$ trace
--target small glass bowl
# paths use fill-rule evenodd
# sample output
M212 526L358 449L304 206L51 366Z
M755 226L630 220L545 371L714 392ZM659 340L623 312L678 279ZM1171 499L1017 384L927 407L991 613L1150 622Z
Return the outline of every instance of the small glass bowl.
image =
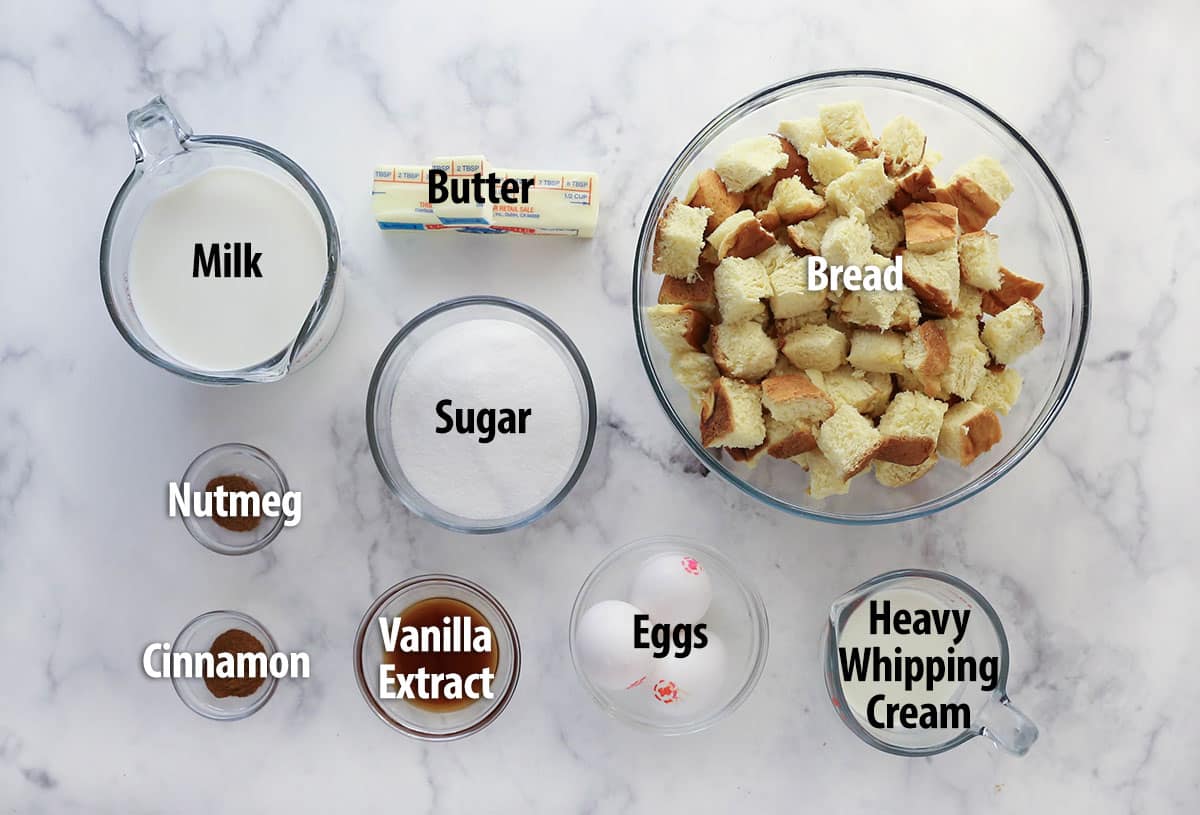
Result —
M610 553L589 573L576 598L569 623L569 645L573 664L581 682L601 709L614 718L640 729L662 735L683 735L706 730L737 709L749 696L758 682L766 662L769 644L769 624L765 606L757 591L743 579L729 559L712 547L687 538L672 536L657 536L632 542ZM726 648L726 678L720 693L715 695L710 703L690 717L664 716L654 705L649 681L627 690L610 691L593 684L581 664L576 639L581 616L596 603L607 600L628 600L636 572L648 559L666 553L696 556L709 574L712 586L712 603L704 618L710 631L720 637Z
M221 721L232 721L246 718L261 709L274 693L277 683L275 677L267 676L262 684L254 693L244 697L230 696L218 699L209 691L203 678L190 678L172 677L172 683L180 699L194 712L206 718ZM219 635L231 629L240 629L254 636L261 642L269 657L277 651L275 642L261 623L247 615L236 611L218 610L200 615L187 624L172 643L172 652L208 652ZM170 654L164 654L163 658L168 659Z
M933 80L889 71L851 70L814 74L781 81L736 102L703 127L668 168L645 214L634 262L633 313L637 344L652 388L680 436L702 464L750 496L770 506L808 518L846 524L875 524L908 520L941 511L981 492L1015 467L1042 438L1063 407L1082 365L1090 316L1090 284L1082 239L1077 221L1062 186L1031 144L1005 120L971 96ZM651 333L644 311L656 302L662 279L651 271L656 223L671 198L684 196L691 180L738 139L772 133L782 120L817 115L818 105L860 100L876 130L899 113L916 120L929 135L929 147L946 155L936 169L945 176L961 163L981 154L993 155L1007 170L1016 189L987 228L1000 235L1001 262L1015 272L1046 284L1037 302L1045 317L1045 341L1014 366L1025 379L1021 395L1008 416L1002 416L1003 440L965 469L945 461L915 483L898 489L881 486L869 472L855 479L848 494L817 500L807 494L808 478L793 462L768 459L752 470L701 444L698 420L687 391L673 379L669 354Z
M463 578L442 574L428 574L407 579L386 590L364 614L355 639L354 652L355 671L360 691L371 710L385 723L407 736L423 741L450 741L465 738L485 728L498 718L510 701L518 681L521 664L520 643L514 623L499 601L479 585ZM376 693L379 670L385 651L378 618L397 616L416 603L431 598L451 598L471 606L484 617L493 632L493 647L499 649L492 699L481 699L463 708L443 713L422 709L402 699L379 700Z
M503 532L524 526L547 514L563 500L579 479L590 455L596 431L596 400L591 377L584 359L566 333L544 314L522 303L494 296L471 296L447 301L430 308L415 317L398 332L382 353L371 380L366 407L367 432L371 451L381 475L389 487L413 513L447 529L474 534ZM423 341L450 325L474 319L504 320L529 328L547 341L560 355L574 379L580 407L581 433L573 464L561 485L539 505L513 516L483 519L464 517L435 505L419 492L405 475L403 464L396 454L392 430L392 411L398 381L410 358Z
M190 483L194 493L202 492L212 478L227 475L239 475L251 481L258 487L260 493L277 492L281 495L289 490L287 480L281 468L267 453L256 447L241 443L226 443L208 449L195 458L185 472L179 486ZM212 518L182 516L183 524L195 540L214 552L225 555L244 555L260 550L274 540L284 527L285 518L282 513L274 519L264 515L254 529L246 531L232 531L221 526Z

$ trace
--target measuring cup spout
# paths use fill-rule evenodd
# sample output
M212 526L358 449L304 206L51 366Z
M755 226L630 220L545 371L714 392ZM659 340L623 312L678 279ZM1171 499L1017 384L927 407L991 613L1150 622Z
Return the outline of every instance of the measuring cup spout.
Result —
M984 709L978 712L975 719L979 734L985 736L996 746L1014 755L1024 756L1038 737L1039 733L1037 726L1031 719L1013 705L1007 695L998 691Z
M128 129L133 144L136 162L155 166L164 160L187 150L186 143L193 133L184 119L172 109L165 97L157 96L145 105L127 114Z

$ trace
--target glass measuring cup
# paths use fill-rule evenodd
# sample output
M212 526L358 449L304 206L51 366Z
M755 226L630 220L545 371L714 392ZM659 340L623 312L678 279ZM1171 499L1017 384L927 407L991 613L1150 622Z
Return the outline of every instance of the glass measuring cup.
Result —
M897 755L917 757L935 755L957 746L976 736L984 736L1000 749L1015 755L1024 755L1038 737L1037 726L1010 702L1006 690L1009 668L1009 648L1003 627L994 609L980 593L963 581L945 573L922 570L899 570L880 575L851 590L833 603L822 641L823 667L827 690L834 709L844 724L861 739L877 749ZM963 639L956 647L955 656L996 657L995 687L985 691L977 681L963 681L946 701L969 706L970 722L968 727L944 727L915 729L874 727L870 724L848 699L842 679L839 644L855 611L874 597L892 591L912 592L927 597L930 607L972 611Z
M100 257L100 276L106 306L117 329L132 348L149 361L170 372L196 382L223 385L275 381L315 358L335 332L343 310L344 296L339 266L340 247L337 226L327 202L311 178L291 159L263 143L232 136L196 135L162 95L128 114L127 120L134 151L134 167L114 199L103 230ZM135 307L130 288L132 250L137 227L152 204L164 194L192 180L207 170L226 167L248 169L266 176L290 189L323 227L327 270L319 294L303 321L297 326L294 339L274 354L254 364L233 370L213 370L194 366L166 351L146 328Z

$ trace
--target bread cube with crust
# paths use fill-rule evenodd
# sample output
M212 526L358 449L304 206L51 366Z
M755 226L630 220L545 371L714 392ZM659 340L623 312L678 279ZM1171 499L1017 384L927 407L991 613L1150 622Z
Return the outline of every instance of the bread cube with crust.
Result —
M663 305L672 304L691 307L704 313L712 323L718 321L717 303L713 283L714 266L701 262L696 276L691 280L667 276L663 277L658 297L658 303Z
M708 241L715 253L715 259L719 262L728 257L749 258L759 255L775 243L774 235L765 230L752 212L742 210L730 216L710 234Z
M878 427L883 440L876 459L909 466L916 466L926 461L935 450L945 414L949 406L944 402L916 392L903 392L896 394L881 419Z
M939 434L937 449L938 454L956 461L962 466L968 466L979 456L991 449L1003 437L999 420L991 409L972 401L964 401L952 406L945 414Z
M766 446L768 455L780 459L789 459L816 448L816 436L813 426L806 423L788 424L781 422L768 414L765 420L767 433Z
M825 208L825 199L808 188L798 176L777 181L767 210L776 214L780 225L791 225L815 216Z
M897 248L904 240L904 221L902 216L896 214L886 207L882 207L869 215L866 220L867 226L871 233L872 248L881 255L890 258L894 257Z
M699 412L703 395L715 379L719 378L720 373L714 361L708 354L698 351L682 351L672 355L670 364L675 380L688 391L694 409Z
M681 203L676 199L671 199L658 222L653 249L652 269L656 273L676 278L692 280L698 276L699 256L704 244L704 235L708 218L713 212L706 207L691 207Z
M911 204L903 210L905 241L909 252L933 253L956 245L958 232L957 210L952 206L935 202Z
M985 292L983 297L982 308L984 312L994 316L1024 298L1032 301L1036 300L1043 290L1043 284L1020 276L1001 266L999 270L1001 284L997 290Z
M981 290L989 291L999 289L1001 284L998 244L998 236L986 231L974 231L960 235L958 241L961 276L963 281Z
M755 448L764 441L766 433L761 401L760 388L756 385L722 377L715 380L705 395L701 411L701 439L704 446L710 447Z
M979 156L960 166L945 184L935 188L934 193L937 201L955 206L959 211L959 222L965 232L982 230L1012 192L1014 186L1000 163L990 156Z
M849 479L845 478L836 466L832 463L817 449L796 456L792 460L801 465L809 474L808 494L815 500L822 500L831 496L849 493Z
M807 424L817 424L825 420L834 412L835 404L827 394L815 385L804 372L789 375L771 376L762 381L762 400L764 406L776 420L790 425Z
M849 405L861 414L873 416L883 414L893 394L892 378L888 374L860 371L849 365L845 365L833 371L823 372L812 370L806 371L813 383L826 392L835 403Z
M871 422L851 406L843 404L818 429L817 446L843 479L849 479L867 467L876 455L882 443L881 435Z
M803 370L834 371L845 363L849 343L846 335L837 329L825 324L818 324L805 326L786 335L782 347L782 354L797 367Z
M786 167L789 160L775 137L767 135L739 140L718 157L715 164L715 169L727 189L732 192L744 192L766 178L773 175L776 169Z
M1008 365L1041 343L1044 337L1043 316L1040 308L1031 301L1023 298L994 317L983 328L981 338L991 352L992 357L1001 364Z
M726 257L714 270L714 290L723 323L731 323L758 319L764 315L765 311L762 301L771 296L772 288L766 269L760 261L753 257L746 258Z
M982 305L984 292L969 283L960 282L959 296L956 311L952 316L959 318L970 318L978 321L982 315Z
M922 389L934 396L941 391L940 383L942 375L949 365L950 351L946 337L936 322L931 321L919 325L907 334L904 341L904 366L915 375L921 384Z
M913 203L936 201L935 191L936 181L927 155L926 161L896 178L896 191L889 205L893 211L899 213Z
M788 141L802 155L807 157L811 148L825 145L826 139L821 123L817 117L781 121L778 127L778 133Z
M811 219L801 221L787 228L788 241L796 253L801 255L820 254L821 248L821 242L828 227L838 216L828 207Z
M862 161L851 170L843 174L827 185L825 200L841 214L848 214L858 208L866 215L870 215L883 207L894 196L895 182L884 173L883 160L876 158Z
M850 339L851 347L847 359L850 365L862 371L888 374L905 372L903 348L904 341L903 336L895 332L872 330L855 330Z
M661 305L650 306L647 310L647 317L652 331L667 350L671 353L702 350L708 337L710 324L708 319L701 311L687 306L673 304Z
M772 292L769 301L772 315L777 319L784 319L824 310L827 302L827 296L824 290L809 291L807 284L807 272L805 260L794 255L789 252L790 257L779 264L769 275Z
M909 466L883 461L877 458L873 463L876 480L882 485L893 488L898 488L913 483L928 473L937 463L938 457L935 451L924 462L915 466Z
M826 186L845 174L853 170L858 165L858 160L852 153L839 147L830 145L811 146L807 155L809 173L817 184Z
M829 142L850 152L859 157L872 157L877 154L878 144L874 137L862 103L854 101L819 106L819 119L826 138Z
M960 284L960 272L956 248L952 246L932 253L914 252L904 252L903 268L904 282L914 291L926 310L932 313L946 315L953 314L957 309Z
M869 263L874 254L871 250L871 233L864 220L856 215L842 216L833 220L826 229L821 240L821 254L830 265L852 265L861 266Z
M729 191L717 172L712 169L704 169L693 182L685 201L688 206L710 209L710 214L708 218L705 233L709 234L728 218L741 209L744 199L744 194Z
M710 347L714 361L724 376L751 382L757 382L769 374L775 365L778 349L774 340L767 336L762 325L754 320L735 323L726 322L712 327Z
M924 158L926 143L925 133L915 121L905 115L899 115L886 124L880 134L879 147L886 172L891 176L903 175L920 164Z
M1001 415L1007 415L1019 397L1023 383L1022 377L1016 369L1004 366L990 366L985 373L972 396L972 400L989 408Z

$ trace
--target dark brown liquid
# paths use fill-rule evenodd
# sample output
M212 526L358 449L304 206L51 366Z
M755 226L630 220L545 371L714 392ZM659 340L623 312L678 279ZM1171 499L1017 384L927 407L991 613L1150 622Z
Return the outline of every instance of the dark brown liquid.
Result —
M492 651L488 652L407 652L403 651L385 652L384 660L394 666L397 674L415 673L423 666L428 674L457 674L465 681L468 676L482 672L486 668L495 673L499 663L499 650L494 631L481 613L472 606L452 598L436 597L419 601L400 613L401 625L418 627L433 626L440 629L444 627L443 618L448 617L458 625L454 618L464 617L469 619L472 632L476 626L484 626L491 634ZM407 698L407 702L427 711L446 713L465 708L477 701L469 698L455 699L429 699Z

